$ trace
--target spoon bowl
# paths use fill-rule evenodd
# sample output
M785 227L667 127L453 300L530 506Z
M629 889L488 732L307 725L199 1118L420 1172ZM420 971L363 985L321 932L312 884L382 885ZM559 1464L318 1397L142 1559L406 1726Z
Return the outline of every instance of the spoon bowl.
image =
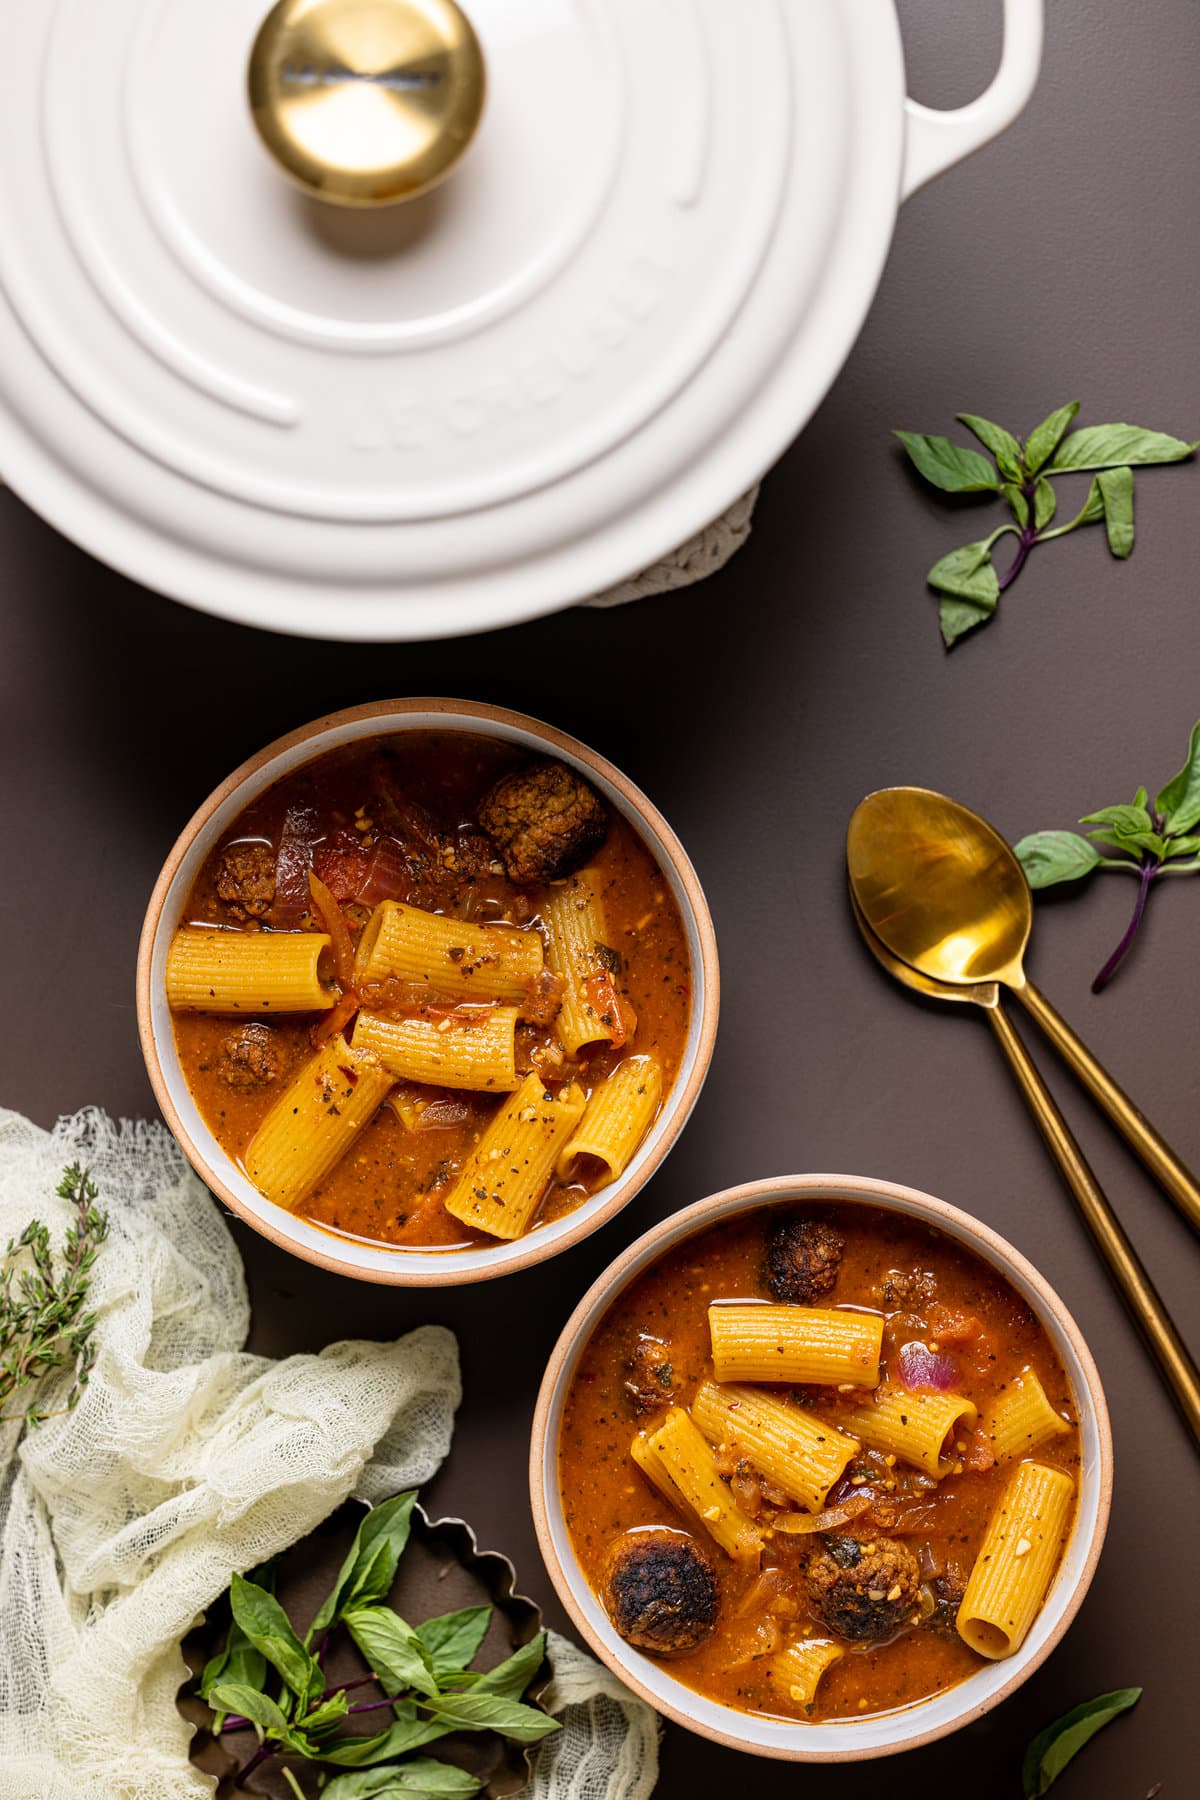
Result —
M1020 864L1004 839L976 813L944 796L919 787L895 787L871 794L856 808L847 833L847 858L853 899L871 931L895 957L934 980L957 985L999 981L1017 988L1024 984L1022 960L1032 925L1032 896Z
M864 942L879 965L898 983L927 998L935 1000L978 1005L990 1009L999 1006L999 988L997 983L981 983L968 985L954 984L932 978L894 956L872 929L852 890L851 904L855 919Z
M900 966L888 970L911 987L920 987L903 969L951 991L998 984L1011 990L1195 1230L1200 1231L1200 1182L1024 973L1023 960L1032 925L1032 894L1016 855L1000 834L970 809L933 791L917 787L896 787L871 793L855 810L848 829L846 848L851 894L868 943L884 961L872 939ZM994 1025L1003 1020L995 995L983 1002Z

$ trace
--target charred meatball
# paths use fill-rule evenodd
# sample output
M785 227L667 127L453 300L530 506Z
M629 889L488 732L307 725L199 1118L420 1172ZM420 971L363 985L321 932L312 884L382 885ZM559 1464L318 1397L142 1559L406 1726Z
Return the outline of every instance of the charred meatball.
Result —
M882 1537L863 1542L844 1536L829 1537L810 1555L805 1572L809 1603L821 1621L832 1631L851 1641L878 1641L890 1638L912 1613L918 1598L920 1575L917 1559L909 1548L898 1540Z
M480 806L479 820L499 848L509 878L518 885L529 885L561 878L579 868L604 840L609 822L606 807L594 790L568 767L558 762L543 762L504 777L491 789Z
M236 917L263 917L274 903L276 888L276 860L274 852L268 844L236 844L224 852L217 876L216 889L218 896Z
M623 1386L634 1410L638 1414L648 1413L675 1399L673 1364L669 1346L654 1338L641 1335L627 1362L628 1375Z
M953 1640L957 1640L957 1617L966 1590L966 1577L961 1569L952 1564L940 1575L934 1578L929 1584L934 1604L933 1611L925 1622L928 1629L937 1635Z
M281 1071L283 1060L270 1028L260 1023L249 1023L229 1035L222 1043L219 1055L219 1076L230 1088L247 1090L267 1085L277 1079Z
M846 1241L833 1226L825 1221L784 1215L771 1220L766 1233L766 1280L771 1293L777 1301L812 1304L827 1296L836 1285Z
M707 1553L691 1538L669 1532L634 1532L618 1540L607 1560L603 1588L609 1614L619 1634L634 1647L662 1658L694 1652L713 1632L718 1619L719 1599L715 1569Z

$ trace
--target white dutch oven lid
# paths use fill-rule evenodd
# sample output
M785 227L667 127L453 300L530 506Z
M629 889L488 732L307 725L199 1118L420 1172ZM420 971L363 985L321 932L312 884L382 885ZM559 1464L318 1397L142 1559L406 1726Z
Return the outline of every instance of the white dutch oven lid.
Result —
M362 214L332 208L292 187L264 151L246 105L246 68L266 0L0 0L6 9L5 99L0 130L0 473L58 527L122 571L191 605L260 626L326 637L385 639L448 635L542 614L603 588L663 555L717 515L770 465L813 411L847 353L875 289L900 197L1009 123L1033 86L1040 48L1041 0L1006 0L1005 60L989 93L958 114L907 106L893 0L464 0L486 55L489 96L475 143L442 187L404 206Z

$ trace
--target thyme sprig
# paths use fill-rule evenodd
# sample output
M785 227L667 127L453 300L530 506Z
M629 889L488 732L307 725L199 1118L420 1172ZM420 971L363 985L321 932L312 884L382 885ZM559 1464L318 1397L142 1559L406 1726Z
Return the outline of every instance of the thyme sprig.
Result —
M88 1171L73 1163L65 1170L56 1195L72 1204L76 1213L56 1257L48 1227L35 1218L8 1244L0 1271L0 1424L22 1419L29 1429L76 1407L95 1361L95 1312L85 1310L96 1252L108 1233L108 1216L95 1205L99 1192ZM51 1372L74 1364L74 1380L63 1407L53 1414L41 1410L34 1395L9 1411L13 1398L25 1394Z

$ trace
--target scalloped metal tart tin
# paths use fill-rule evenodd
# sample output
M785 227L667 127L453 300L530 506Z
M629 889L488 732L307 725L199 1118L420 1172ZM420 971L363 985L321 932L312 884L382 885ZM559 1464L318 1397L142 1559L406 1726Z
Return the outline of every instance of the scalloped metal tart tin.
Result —
M493 1667L543 1629L538 1605L517 1591L517 1574L511 1561L499 1552L480 1550L474 1530L458 1517L431 1519L418 1502L413 1508L411 1533L389 1602L401 1616L415 1623L459 1608L491 1603L495 1611L477 1661L482 1669ZM277 1591L290 1617L303 1628L315 1613L369 1507L365 1502L350 1498L307 1537L277 1559ZM292 1800L291 1791L275 1767L255 1773L248 1788L234 1787L229 1780L256 1747L252 1730L215 1741L207 1731L208 1709L186 1689L178 1702L185 1717L198 1728L191 1755L196 1765L219 1781L218 1800L260 1796L265 1800ZM438 1741L434 1755L468 1770L483 1782L480 1800L508 1800L526 1788L530 1772L528 1747L494 1734L453 1734ZM189 1665L197 1672L216 1647L218 1633L205 1624L183 1646ZM355 1679L363 1666L352 1650L334 1645L328 1668L333 1681ZM552 1674L547 1660L522 1697L526 1705L538 1706ZM292 1764L303 1785L317 1769Z

